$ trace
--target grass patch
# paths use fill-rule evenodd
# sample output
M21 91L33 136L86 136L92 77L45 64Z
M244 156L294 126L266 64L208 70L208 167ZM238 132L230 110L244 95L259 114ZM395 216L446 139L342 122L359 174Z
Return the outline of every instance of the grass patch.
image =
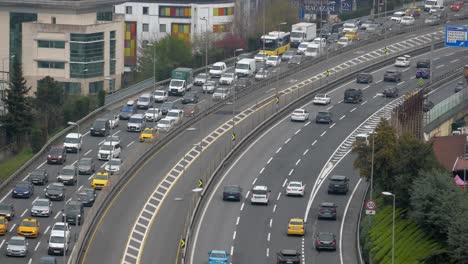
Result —
M0 183L4 182L5 180L17 170L30 159L33 155L32 150L28 148L11 158L0 162Z

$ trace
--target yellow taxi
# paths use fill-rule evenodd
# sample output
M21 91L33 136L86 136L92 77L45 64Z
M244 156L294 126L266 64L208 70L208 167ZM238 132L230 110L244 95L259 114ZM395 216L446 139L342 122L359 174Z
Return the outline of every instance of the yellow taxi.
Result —
M107 172L97 172L96 175L92 177L91 186L92 188L96 190L100 190L107 187L109 182L109 173Z
M410 6L412 7L407 8L405 12L407 13L411 13L412 11L416 11L421 13L423 10L421 8L414 6Z
M141 141L139 142L143 142L147 141L152 142L153 140L157 140L159 137L159 130L158 130L154 128L145 128L140 134L139 140Z
M357 31L350 31L348 32L343 36L346 37L351 40L359 40L359 36Z
M21 222L18 227L17 232L18 235L26 237L30 237L37 238L39 234L40 230L40 225L38 220L34 218L26 218L21 221Z
M6 234L8 230L9 224L8 220L3 216L0 216L0 235L4 235Z
M291 220L290 218L288 225L288 229L287 234L290 235L301 235L301 236L305 235L305 229L304 220L300 218L292 218Z

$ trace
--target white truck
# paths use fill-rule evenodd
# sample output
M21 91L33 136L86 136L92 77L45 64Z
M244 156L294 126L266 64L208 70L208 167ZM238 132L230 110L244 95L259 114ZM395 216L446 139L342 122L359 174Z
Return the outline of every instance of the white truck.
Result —
M426 0L424 4L424 11L430 11L431 9L443 7L444 5L444 0Z
M316 38L316 27L317 29L316 23L310 23L303 22L292 25L292 28L290 37L291 43L290 41L290 46L294 48L297 48L301 42L309 42Z
M248 77L254 75L256 71L256 64L255 59L242 59L236 64L235 73L238 77Z
M189 68L175 68L171 73L171 80L169 86L169 90L168 88L169 95L184 95L186 91L190 91L193 85L194 79L193 69Z

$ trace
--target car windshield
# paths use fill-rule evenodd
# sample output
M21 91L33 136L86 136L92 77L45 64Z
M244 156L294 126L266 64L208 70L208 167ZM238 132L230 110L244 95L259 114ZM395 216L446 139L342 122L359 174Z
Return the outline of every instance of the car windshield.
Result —
M40 200L36 200L33 204L33 206L37 206L44 207L49 206L49 202L48 201Z
M342 43L346 44L348 41L348 39L346 38L340 38L338 41L338 43Z
M290 182L289 187L302 187L302 184L300 183L293 183L295 182L291 183Z
M8 245L20 246L24 246L25 244L25 240L17 239L11 239L8 241Z
M179 80L171 80L170 85L170 86L177 87L182 87L184 82L185 81Z
M277 61L278 57L274 56L271 56L266 59L269 61Z
M395 74L398 72L395 71L389 70L388 69L386 73L391 74Z
M241 189L237 186L225 186L224 189L225 192L239 192L240 190Z
M215 82L210 81L210 82L205 83L204 86L206 87L210 87L215 86Z
M291 32L291 35L290 36L294 38L299 38L303 36L303 33L301 32Z
M351 23L345 23L343 27L347 29L350 29L355 28L355 24Z
M328 241L333 241L333 239L334 239L332 234L324 233L320 233L319 236L319 240Z
M307 52L314 53L318 52L318 48L316 47L308 47L307 50Z
M207 74L203 73L201 73L197 75L197 78L204 79L205 79L207 78Z
M332 177L331 182L334 183L343 183L344 181L345 180L339 179L333 179Z
M121 160L117 159L112 159L108 162L108 165L118 166L116 165L120 166L121 162ZM148 133L151 133L151 131L148 131Z
M168 120L163 119L161 120L160 120L158 124L165 125L170 125L170 121Z
M95 177L95 179L102 180L106 180L108 179L108 175L106 174L96 174Z
M63 243L65 242L65 238L61 236L51 236L50 239L50 243Z
M142 123L143 121L143 119L141 118L133 118L131 117L128 122L129 123Z
M324 94L317 94L316 97L318 99L325 99L328 97Z
M63 152L64 151L60 148L53 148L50 150L50 154L54 154L54 155L58 154L62 154Z
M150 98L145 96L146 97L142 97L138 98L138 101L141 102L149 102L150 100Z
M89 193L85 192L79 192L81 193L77 193L77 195L79 198L80 199L86 199L90 196L91 196Z
M233 78L234 76L234 74L232 73L226 73L222 75L222 78Z
M65 231L65 225L61 224L56 224L54 225L52 230L57 231Z
M265 58L266 56L266 54L260 53L255 56L257 58Z
M122 112L128 112L126 113L131 112L133 111L133 107L131 106L124 106L121 111Z
M292 221L291 220L290 225L302 225L303 223L299 221Z
M328 117L331 115L327 112L318 112L317 115L319 117Z
M308 43L302 43L297 47L300 49L306 49L308 47Z
M30 187L29 183L23 182L18 182L16 185L17 188L28 188Z
M61 174L64 175L74 175L75 172L74 169L63 168L61 171Z
M103 144L100 149L102 150L109 151L113 150L113 146L109 144Z
M403 20L412 20L412 17L406 17L406 16L401 19Z
M293 113L293 114L298 115L303 115L304 113L304 111L302 110L295 110Z
M225 254L221 253L211 253L211 257L216 258L225 258L226 257Z
M66 214L75 214L79 212L79 208L78 207L73 205L74 206L66 206L65 211Z
M252 193L255 194L263 195L267 194L267 191L265 190L253 190Z
M21 226L31 227L35 227L36 225L36 223L32 221L23 221L21 224Z
M79 143L79 139L77 138L66 137L64 141L66 143Z
M167 116L170 117L178 117L179 116L179 112L171 111L169 112L168 112Z
M406 59L404 58L397 58L397 61L402 62L406 61Z
M3 210L1 211L6 210L11 210L11 207L8 205L4 204L0 204L0 210Z
M222 67L218 65L216 65L211 68L214 70L222 70Z
M86 165L84 166L88 165L91 165L92 163L92 159L89 159L85 158L87 159L82 159L79 161L79 165Z
M156 96L164 96L165 94L165 92L163 91L155 91L154 94Z
M249 69L250 65L245 63L238 63L236 67L238 68L236 69Z
M161 107L162 108L172 108L173 104L172 102L166 102L162 104Z
M58 191L63 189L63 187L56 185L52 184L48 186L47 189L50 190L58 190Z

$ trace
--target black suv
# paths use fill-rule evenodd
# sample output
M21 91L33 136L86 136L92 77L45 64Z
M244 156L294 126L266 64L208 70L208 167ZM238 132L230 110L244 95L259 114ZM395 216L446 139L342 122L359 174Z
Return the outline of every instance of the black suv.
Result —
M111 129L109 120L108 120L104 118L100 118L96 119L90 129L90 135L93 136L106 136L110 134L110 129Z
M344 103L360 103L363 99L363 94L361 89L358 89L350 88L344 91Z
M399 91L397 87L389 86L390 87L386 87L383 92L383 96L389 98L395 98L399 96Z
M34 169L30 174L29 178L30 182L34 184L35 185L43 185L47 183L48 183L48 174L46 169Z
M368 84L372 82L373 82L373 78L372 74L368 73L359 73L358 75L357 73L356 82L359 83L364 83Z
M328 193L330 194L334 193L341 194L347 194L347 193L349 189L349 180L346 176L334 175L332 177L331 175L330 181L328 187Z
M62 222L66 222L70 224L77 225L81 225L82 222L84 218L84 207L82 202L78 201L72 200L65 205L65 209L63 211L62 218Z
M299 253L295 250L290 250L284 249L277 253L277 264L300 264L300 253Z
M336 220L337 206L332 202L322 202L320 205L318 215L318 219L327 219Z
M83 205L84 206L88 207L92 207L95 201L97 194L95 190L91 188L83 188L78 192L77 193L78 201L80 201Z

